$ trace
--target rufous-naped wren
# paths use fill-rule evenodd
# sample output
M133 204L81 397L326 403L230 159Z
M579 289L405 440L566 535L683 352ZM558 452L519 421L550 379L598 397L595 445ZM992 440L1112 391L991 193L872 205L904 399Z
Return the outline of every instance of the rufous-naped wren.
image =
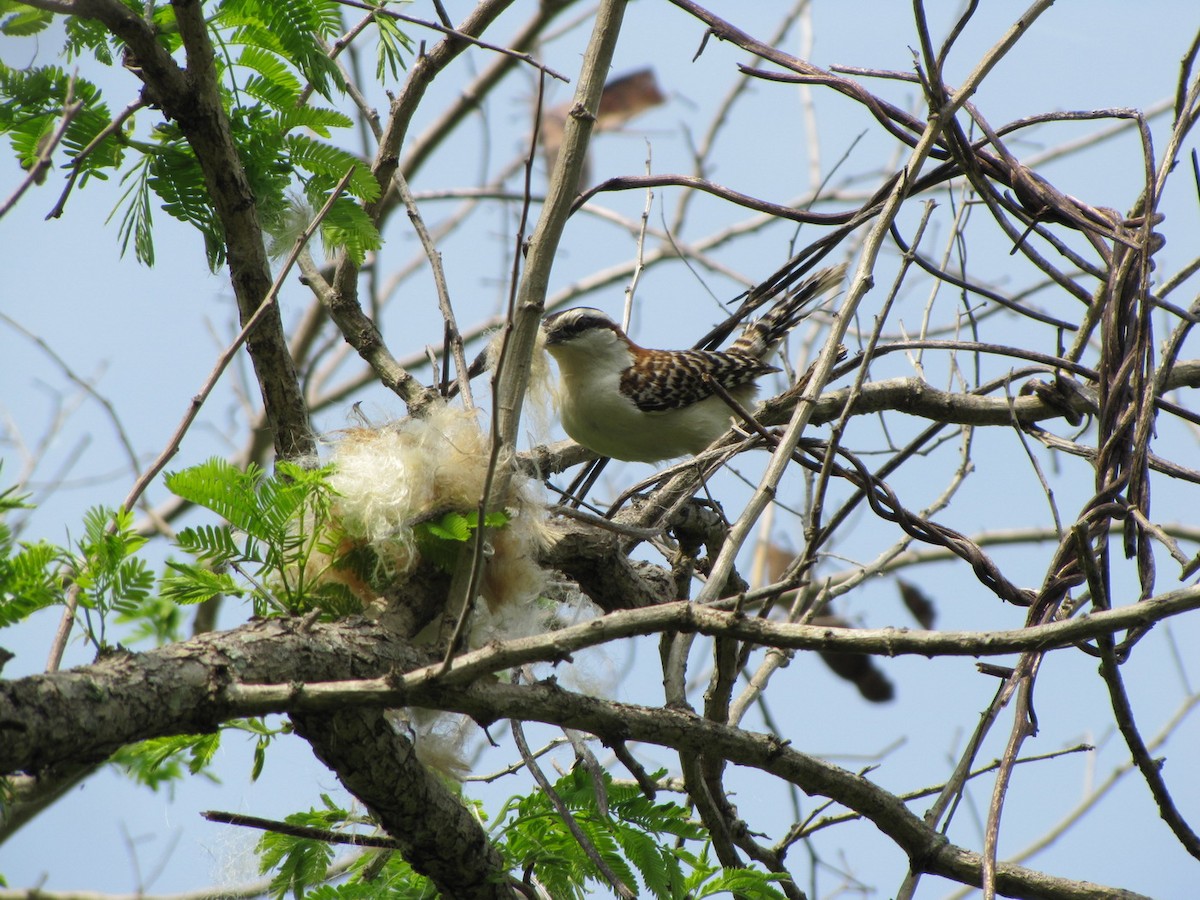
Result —
M768 362L785 335L804 317L811 302L836 288L844 278L845 264L816 271L759 319L748 324L741 335L725 350L658 350L639 347L604 312L588 307L573 308L547 316L543 323L546 350L555 358L560 372L559 400L562 425L571 438L599 455L630 461L655 462L701 452L731 426L732 409L709 385L708 377L720 383L742 406L748 408L756 395L759 376L780 370Z

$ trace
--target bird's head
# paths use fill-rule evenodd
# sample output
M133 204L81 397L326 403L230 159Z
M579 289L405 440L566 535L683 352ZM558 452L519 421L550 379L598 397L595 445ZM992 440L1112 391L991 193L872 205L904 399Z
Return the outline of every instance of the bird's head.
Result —
M624 334L619 325L597 308L577 307L552 314L544 319L542 325L546 350L552 354L561 365L577 360L590 360L594 365L608 361L623 368L631 363L636 349Z

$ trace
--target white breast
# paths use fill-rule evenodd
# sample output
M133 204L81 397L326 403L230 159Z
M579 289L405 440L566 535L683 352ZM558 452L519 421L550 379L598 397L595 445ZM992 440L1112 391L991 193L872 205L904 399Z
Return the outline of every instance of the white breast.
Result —
M569 437L599 454L623 460L654 462L700 452L730 426L731 412L722 399L714 396L679 409L651 412L641 410L620 391L621 374L633 363L633 357L627 346L610 332L601 331L594 337L548 348L558 363L562 380L559 399L562 424ZM740 402L750 404L756 391L751 383L734 391Z

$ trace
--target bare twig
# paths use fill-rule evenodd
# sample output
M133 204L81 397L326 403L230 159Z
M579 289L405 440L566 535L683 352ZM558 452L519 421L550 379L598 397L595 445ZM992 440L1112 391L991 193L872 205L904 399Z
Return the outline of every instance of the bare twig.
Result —
M321 828L297 825L282 821L268 819L236 813L209 810L200 812L200 816L209 821L268 831L275 833L335 844L346 844L354 846L388 849L399 849L400 845L392 838L339 832Z
M84 108L84 101L74 99L75 76L73 73L68 82L62 113L57 127L44 141L39 144L37 157L29 167L26 176L10 196L0 206L0 218L7 214L19 201L26 191L35 184L40 184L45 180L46 174L52 163L53 153L66 134L72 122Z
M510 724L515 742L525 764L541 790L554 807L558 814L588 858L620 898L630 900L638 895L624 884L599 853L592 842L583 831L565 803L541 770L529 748L524 736L523 727L519 720L513 719Z

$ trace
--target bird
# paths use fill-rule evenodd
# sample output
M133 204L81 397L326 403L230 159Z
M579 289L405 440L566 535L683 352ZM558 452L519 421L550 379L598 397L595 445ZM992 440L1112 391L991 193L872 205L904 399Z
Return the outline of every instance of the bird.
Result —
M749 323L738 338L724 350L661 350L644 348L631 341L618 324L597 308L577 307L548 315L541 323L545 349L556 361L560 376L558 393L562 427L573 440L599 455L626 461L655 463L701 452L730 427L732 409L710 384L713 379L744 407L754 401L759 376L780 370L767 362L785 336L805 315L808 304L837 287L845 277L845 264L815 272L760 318Z

